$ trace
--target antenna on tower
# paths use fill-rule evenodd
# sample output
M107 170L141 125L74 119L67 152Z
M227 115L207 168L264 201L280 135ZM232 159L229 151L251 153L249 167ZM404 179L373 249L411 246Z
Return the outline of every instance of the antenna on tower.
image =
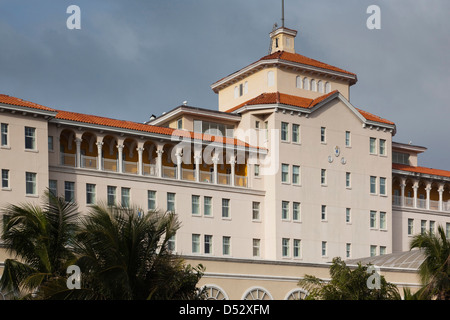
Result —
M284 0L282 0L282 20L281 18L282 24L282 28L286 27L285 26L284 17Z

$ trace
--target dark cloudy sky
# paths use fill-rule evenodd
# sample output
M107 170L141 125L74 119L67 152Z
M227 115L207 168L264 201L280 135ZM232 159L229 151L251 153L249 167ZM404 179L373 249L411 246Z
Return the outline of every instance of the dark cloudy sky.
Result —
M0 0L0 92L59 109L143 122L152 114L158 115L179 105L186 99L190 105L217 110L217 97L209 87L215 81L257 60L268 53L269 34L275 21L280 24L281 0L41 0ZM351 90L351 104L397 123L397 133L393 141L407 142L428 147L428 151L420 157L420 165L450 170L450 124L450 0L314 0L286 0L286 26L299 31L296 41L297 52L356 73L359 81ZM70 30L66 28L67 7L73 4L81 8L81 30ZM381 8L381 30L370 30L366 27L367 7L374 4Z

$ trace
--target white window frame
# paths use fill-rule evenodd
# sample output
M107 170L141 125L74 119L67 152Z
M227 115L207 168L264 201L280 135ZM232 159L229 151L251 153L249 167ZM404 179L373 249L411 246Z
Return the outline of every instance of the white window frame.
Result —
M229 236L223 236L222 239L222 255L226 256L230 256L231 254L231 237Z
M227 198L222 198L222 218L226 219L230 219L231 218L230 214L231 212L230 210L231 200Z
M205 234L204 237L204 243L203 248L204 246L204 251L203 251L205 255L212 255L213 253L213 235L209 235Z
M285 122L281 122L281 136L280 134L281 141L285 142L289 142L289 123Z
M377 211L373 210L370 210L370 214L369 219L370 219L369 223L370 229L377 229Z
M326 186L327 184L327 170L325 169L321 169L321 179L320 181L322 186Z
M172 212L176 212L176 195L175 193L167 192L167 201L166 203L167 207L167 211ZM169 199L169 198L173 196L173 199ZM171 210L172 208L173 206L173 210Z
M321 205L321 221L327 221L327 206L325 205Z
M25 150L35 150L37 149L36 136L36 128L32 127L27 127L26 125L25 130ZM30 147L26 145L30 143L31 143L31 147Z
M351 172L346 172L346 187L347 189L351 188Z
M151 190L147 190L147 206L148 210L156 210L157 208L157 202L156 197L157 191Z
M409 218L407 221L407 232L408 236L410 236L414 234L414 219Z
M300 166L296 165L293 165L292 168L292 184L295 185L301 185L300 172ZM296 171L297 169L297 173Z
M282 163L281 166L281 182L287 184L289 184L289 164Z
M5 190L10 190L10 170L8 169L2 169L1 171L2 189Z
M75 190L75 182L71 181L65 181L64 184L64 197L66 202L74 202L76 197ZM71 200L70 198L69 200L67 196L68 194L68 192L70 192L72 196ZM68 188L69 185L72 188Z
M191 210L192 215L199 216L201 215L200 206L200 196L198 195L192 195L191 198Z
M300 141L300 125L298 124L292 124L292 143L298 144L302 143Z
M192 234L192 239L191 243L192 247L191 249L193 254L199 254L200 252L201 243L200 242L200 234Z
M369 140L369 153L372 155L377 155L377 139L373 137L370 137Z
M9 147L9 124L7 123L1 123L0 126L0 146L5 148Z
M387 191L386 188L387 187L386 182L387 179L384 177L380 177L379 180L379 191L380 195L385 196L387 195Z
M121 206L125 208L130 208L131 204L131 188L127 187L122 187L121 190Z
M351 147L351 133L350 131L346 131L345 134L345 146L347 147Z
M289 220L289 209L290 205L289 201L282 201L281 212L281 216L282 220Z
M282 238L282 256L283 258L287 258L290 257L289 251L290 245L290 239L288 238Z
M379 222L379 226L380 230L387 230L387 213L383 211L380 211Z
M375 176L370 176L370 194L375 195L377 194L377 177Z
M302 244L301 239L293 239L293 258L299 259L302 257L301 242Z
M386 150L386 140L384 139L380 139L379 142L379 152L380 156L385 156L387 155Z
M252 202L252 220L255 221L260 221L261 219L260 211L261 205L260 207L260 202L254 202L256 201Z
M293 211L292 220L295 221L301 221L301 203L299 202L293 202Z
M326 144L326 127L321 127L320 138L320 140L322 144Z
M112 186L108 185L107 188L107 205L110 206L115 206L117 203L117 188L116 186ZM113 200L112 202L111 204L111 200Z
M261 255L261 250L260 252L261 246L261 239L252 238L252 256L255 257L260 257Z
M27 172L25 173L26 179L26 195L36 196L37 194L37 174L32 172ZM31 187L31 192L29 192L29 187Z
M208 196L204 196L203 200L203 215L207 217L212 217L213 215L213 204L212 197Z
M94 184L86 183L86 204L89 205L95 205L96 203L96 185Z

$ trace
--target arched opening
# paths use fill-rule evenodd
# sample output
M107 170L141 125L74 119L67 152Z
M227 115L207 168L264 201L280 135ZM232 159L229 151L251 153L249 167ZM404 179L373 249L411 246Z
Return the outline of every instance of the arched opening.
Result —
M139 170L138 169L138 153L136 149L137 147L137 141L133 139L128 138L124 140L123 147L122 158L123 168L123 172L126 173L133 174L137 174Z
M60 164L64 166L68 166L75 167L76 165L76 153L75 132L68 129L64 129L60 135Z
M146 143L145 141L143 148L144 148L142 157L143 165L143 175L153 176L157 176L157 151L156 153L157 148L156 144L151 141L147 141Z
M118 170L118 155L117 140L114 136L108 135L103 138L102 153L102 166L103 170L108 171L117 172Z
M85 132L82 136L81 146L80 150L81 154L81 168L96 169L98 168L98 149L96 145L97 137L93 134L89 132Z

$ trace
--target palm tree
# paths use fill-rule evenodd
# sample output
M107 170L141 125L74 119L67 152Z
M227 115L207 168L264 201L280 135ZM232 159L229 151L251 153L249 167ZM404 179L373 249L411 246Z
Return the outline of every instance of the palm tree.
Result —
M450 239L447 238L443 227L439 224L437 234L430 232L415 235L411 241L410 245L410 249L418 248L422 249L425 255L425 259L419 268L419 276L424 287L420 297L430 299L434 298L440 300L450 300Z
M42 208L34 204L10 205L2 210L5 218L3 228L2 239L8 253L14 257L13 259L6 259L3 274L0 281L0 290L11 293L15 297L30 298L41 286L66 273L66 268L76 259L70 248L73 237L78 228L77 220L78 216L77 206L73 203L63 201L65 200L46 191L45 196L46 201Z

